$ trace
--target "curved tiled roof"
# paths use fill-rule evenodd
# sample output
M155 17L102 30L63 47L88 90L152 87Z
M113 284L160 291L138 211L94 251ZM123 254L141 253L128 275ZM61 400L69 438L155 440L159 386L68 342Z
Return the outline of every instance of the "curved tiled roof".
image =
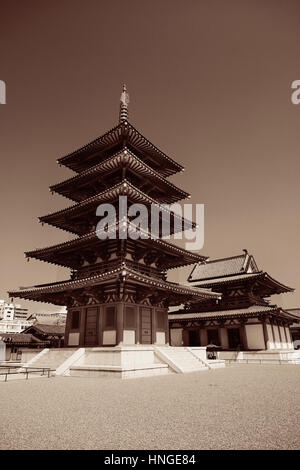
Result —
M273 307L269 306L258 306L256 305L245 308L226 310L211 311L190 313L182 311L179 311L178 314L168 314L169 321L175 322L181 320L204 319L231 317L242 316L254 316L258 314L269 313L275 313L282 310L276 306Z
M0 340L2 340L6 343L15 344L25 344L36 343L40 345L44 344L44 342L34 336L34 335L26 333L0 333Z
M115 145L125 137L127 142L128 143L144 152L153 158L158 162L165 162L167 168L161 168L161 173L167 176L182 170L183 166L175 161L160 150L147 139L133 126L128 121L124 121L119 124L101 136L79 149L65 156L58 159L58 162L75 171L79 171L85 156L102 151L111 146Z
M89 286L97 285L104 280L112 279L121 274L123 278L132 279L139 283L173 292L179 294L186 294L199 299L204 298L220 298L220 294L205 289L203 290L196 288L183 286L175 283L158 279L142 274L127 266L124 262L121 266L108 272L99 274L85 278L60 282L25 288L18 291L10 291L9 293L10 297L14 297L25 298L35 300L34 297L35 294L62 292L68 289L77 289Z
M116 199L121 195L127 196L140 203L157 207L163 212L169 214L170 210L162 204L157 203L154 199L141 191L125 179L123 181L102 192L83 201L45 216L39 217L40 222L44 222L71 232L80 234L81 232L75 231L68 226L73 224L68 224L67 218L73 214L79 215L81 213L85 213L86 209L92 208L95 204L99 204L105 202L111 202ZM196 227L195 223L186 219L184 219L175 213L174 214L174 220L181 221L181 222L185 221L186 225L185 230Z
M226 258L211 260L199 263L195 265L188 279L189 282L201 287L207 286L207 287L230 283L234 283L238 281L245 281L255 279L263 281L265 286L274 290L274 293L289 292L295 290L279 282L273 278L266 272L259 270L253 256L248 254L247 250L243 250L245 254Z
M123 164L146 177L157 182L161 186L170 190L169 197L173 197L171 202L188 197L190 194L182 190L166 179L136 156L136 155L126 148L124 148L102 162L85 170L66 180L51 186L49 189L63 195L65 195L76 201L77 199L73 199L69 193L76 192L77 191L72 189L76 183L77 186L87 181L91 177L98 175L105 174L109 171L115 168L122 168Z
M219 277L212 279L208 279L196 282L192 284L201 287L209 287L224 284L235 283L238 281L249 280L256 279L263 282L265 286L272 287L275 293L291 292L295 290L283 284L271 277L268 273L261 271L253 273L241 274L229 276Z
M213 260L209 260L204 263L196 265L192 271L188 279L190 281L201 281L205 279L209 279L213 278L239 274L246 273L258 272L259 271L255 262L254 258L245 250L244 254L236 256Z
M56 245L25 252L26 258L33 258L59 265L69 266L62 261L61 263L56 258L54 262L55 253L63 253L68 250L76 250L86 245L89 246L91 242L96 241L100 243L105 241L99 239L95 230L79 237ZM204 260L206 257L186 250L163 239L157 238L152 238L150 233L140 229L141 233L145 234L152 244L162 248L168 252L173 253L179 257L180 257L181 261L178 265L182 266L185 264L191 264L195 262ZM117 222L116 227L116 231L118 231L119 224ZM115 231L115 227L112 227L113 231ZM130 231L130 225L127 229Z

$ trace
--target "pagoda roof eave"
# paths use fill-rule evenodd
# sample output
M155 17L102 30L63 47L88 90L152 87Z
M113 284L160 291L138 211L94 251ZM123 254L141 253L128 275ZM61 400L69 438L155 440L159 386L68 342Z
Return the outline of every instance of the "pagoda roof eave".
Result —
M127 196L129 200L132 200L149 206L153 205L160 208L164 212L170 213L170 211L163 205L159 203L141 191L125 179L123 181L102 192L83 201L75 204L66 208L39 218L39 221L45 223L61 228L72 233L81 234L81 231L74 231L73 226L71 230L68 224L66 224L66 220L69 216L73 215L77 216L86 211L87 208L91 208L95 205L96 206L103 202L112 202L122 195ZM196 223L183 218L176 214L174 214L174 218L178 221L186 223L185 230L191 228L196 228Z
M102 151L109 146L117 145L116 144L125 137L128 143L130 143L141 151L149 155L156 160L164 162L167 166L163 171L165 175L170 175L183 170L183 166L175 161L160 150L147 139L133 126L127 121L123 121L113 128L101 136L95 139L88 144L73 152L57 160L59 163L75 171L79 172L82 165L82 157L98 151Z
M107 240L99 240L96 230L80 237L55 245L40 249L33 250L25 253L26 258L32 258L58 265L65 267L72 267L69 263L64 260L64 254L67 252L72 252L84 247L88 248L95 242L101 244L105 243ZM163 239L157 238L151 238L149 232L144 232L141 228L141 232L146 234L147 238L145 239L136 240L133 242L143 244L147 242L158 249L161 249L162 251L176 255L179 259L179 261L174 260L166 269L171 269L176 267L188 265L198 261L202 261L206 259L206 257L186 250ZM127 230L131 230L129 226Z
M68 198L78 202L81 198L74 198L74 194L76 194L76 190L80 185L89 180L89 178L98 175L104 175L109 171L113 169L119 168L124 165L132 170L137 171L144 176L155 181L161 187L165 188L166 191L171 190L174 194L169 202L174 202L189 197L189 193L179 188L162 176L160 174L145 163L133 153L125 147L125 148L106 159L102 162L87 169L66 180L51 186L49 189ZM75 184L77 188L73 188Z
M168 291L180 296L181 295L198 301L205 300L209 298L219 299L221 294L204 289L197 289L158 279L142 274L127 266L125 262L116 269L112 270L108 272L85 278L73 280L64 281L25 288L15 291L8 291L9 296L13 298L16 297L30 300L34 300L43 302L43 295L51 294L62 293L79 289L96 286L117 278L127 282L131 282L143 285L160 290Z

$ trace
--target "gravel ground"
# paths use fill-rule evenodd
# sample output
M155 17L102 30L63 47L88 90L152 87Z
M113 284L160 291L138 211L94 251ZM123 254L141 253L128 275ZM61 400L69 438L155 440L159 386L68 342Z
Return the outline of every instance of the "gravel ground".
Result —
M110 379L56 378L0 383L0 449L6 449L169 449L300 449L300 366L233 365L220 370L127 380Z

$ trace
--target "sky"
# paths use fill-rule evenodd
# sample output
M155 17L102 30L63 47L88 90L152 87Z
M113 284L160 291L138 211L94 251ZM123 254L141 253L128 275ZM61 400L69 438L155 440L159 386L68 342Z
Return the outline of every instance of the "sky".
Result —
M291 102L291 83L300 78L299 40L300 3L296 1L258 0L109 0L51 0L1 1L0 61L0 79L6 82L6 105L0 104L0 145L1 167L0 193L1 215L1 253L0 298L7 299L7 290L65 279L70 275L68 270L35 260L26 263L24 252L73 238L69 233L38 223L38 217L71 205L67 199L50 193L48 187L71 176L71 171L57 164L56 159L84 145L116 125L122 84L126 82L130 97L129 121L159 149L185 166L186 171L171 178L172 182L193 195L189 202L205 204L205 243L201 254L214 258L238 255L245 247L254 256L259 267L281 282L296 289L295 293L282 295L275 300L286 308L300 307L299 257L299 217L300 199L299 176L299 140L300 106ZM40 303L19 301L32 312L56 311L57 307ZM170 273L170 280L185 281L191 268Z

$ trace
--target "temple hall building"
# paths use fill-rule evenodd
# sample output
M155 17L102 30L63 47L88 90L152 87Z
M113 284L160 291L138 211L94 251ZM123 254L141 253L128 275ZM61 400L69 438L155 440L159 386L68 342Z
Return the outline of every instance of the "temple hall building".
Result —
M270 302L270 295L288 293L294 290L271 277L268 273L259 269L253 256L245 250L243 254L221 259L208 260L196 264L188 278L188 284L201 289L209 289L222 294L221 299L209 299L201 304L196 302L186 304L183 308L169 313L169 318L171 342L172 346L202 346L213 345L218 346L221 351L218 357L226 359L234 356L225 352L235 351L254 352L258 358L257 352L267 351L272 352L294 350L291 334L291 326L299 321L299 317L291 310L285 310L279 306Z

